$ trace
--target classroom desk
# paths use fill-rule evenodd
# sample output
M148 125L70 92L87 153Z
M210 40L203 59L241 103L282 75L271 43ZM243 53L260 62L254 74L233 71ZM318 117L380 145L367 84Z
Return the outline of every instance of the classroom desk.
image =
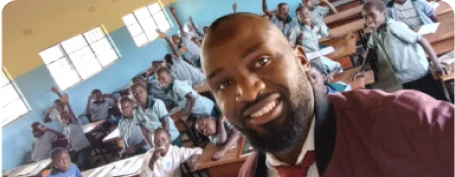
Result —
M346 70L341 73L336 74L331 82L335 82L340 81L345 83L351 85L351 86L353 90L366 88L365 87L365 85L371 84L374 83L374 74L372 70L365 72L365 76L363 79L357 78L356 80L352 81L351 78L354 74L360 70L360 67L356 67L348 70Z
M438 17L439 19L440 24L436 32L432 34L428 34L424 35L425 39L427 39L430 43L434 43L440 41L450 38L453 38L454 36L454 14L452 13L447 13Z
M335 22L349 18L355 16L361 16L362 9L362 5L349 9L344 11L337 14L333 14L326 17L323 20L326 25L329 25Z
M130 174L126 175L119 175L122 176L139 176L140 170L142 166L143 159L145 158L145 154L141 154L139 155L138 155L121 160L110 163L97 168L92 169L88 170L82 172L82 176L85 177L98 177L104 171L104 169L107 174L101 176L113 176L113 174L118 174L119 171L123 168L127 168L130 170L135 171ZM131 164L133 162L136 164ZM134 168L136 169L131 169Z
M211 177L228 177L237 176L240 169L247 157L239 158L239 156L240 140L235 147L231 149L226 153L224 157L217 161L213 161L211 157L217 149L216 145L211 143L207 145L198 160L198 166L197 170L207 170Z
M88 124L82 125L83 132L86 134L91 132L102 125L106 120L105 118L104 120L96 121L98 122L93 122Z
M435 12L437 16L438 16L445 13L450 12L454 11L453 10L448 3L443 1L437 1L439 2L432 1L434 2L430 2L430 4L435 4L435 3L437 4L436 7L437 5ZM432 5L434 6L436 5Z
M7 170L2 173L2 176L12 177L21 176L26 177L37 176L41 176L42 171L48 167L51 163L51 159L47 159L45 160L44 160L28 164L13 168L14 169Z

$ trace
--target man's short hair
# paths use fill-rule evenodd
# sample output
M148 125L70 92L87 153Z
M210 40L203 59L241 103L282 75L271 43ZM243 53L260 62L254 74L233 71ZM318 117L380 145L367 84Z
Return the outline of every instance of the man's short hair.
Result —
M368 9L373 7L380 11L381 12L387 11L386 10L386 5L383 1L379 0L369 0L363 5L363 9Z
M91 94L94 95L92 94L102 93L101 90L97 89L93 89L95 90L92 90Z
M55 158L59 155L63 153L67 153L69 152L65 149L61 147L56 147L58 148L55 148L51 151L50 156L51 160L55 160Z

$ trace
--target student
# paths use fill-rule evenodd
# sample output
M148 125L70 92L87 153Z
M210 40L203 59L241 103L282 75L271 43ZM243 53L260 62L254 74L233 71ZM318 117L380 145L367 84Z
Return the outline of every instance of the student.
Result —
M298 11L298 18L300 25L292 30L290 37L291 46L295 46L299 43L306 53L310 53L319 51L319 41L318 36L324 37L335 38L340 38L345 36L337 36L330 33L328 27L323 23L316 23L316 24L312 21L312 17L308 8L303 6L302 9ZM341 64L330 59L324 56L319 57L314 59L310 59L313 65L320 65L324 70L324 74L330 78L341 71L342 71ZM348 35L348 37L355 37L352 35Z
M302 0L303 4L306 4L303 6L307 8L310 10L312 22L316 24L321 23L323 23L323 18L330 12L334 13L332 14L337 14L338 12L334 6L327 0L319 0L320 4L326 5L324 6L316 5L314 1L315 0Z
M50 173L45 177L82 177L82 175L80 171L76 165L72 163L71 164L70 156L66 149L59 147L54 149L53 149L51 153L50 152L51 162L51 168Z
M62 133L49 129L43 125L42 126L39 122L35 122L31 124L31 126L32 132L35 138L33 141L32 145L31 154L31 161L34 162L44 160L48 158L50 153L52 149L52 143L57 140L65 137Z
M141 133L145 139L150 145L151 140L147 139L147 134L142 128L145 128L147 132L152 132L159 127L163 127L170 132L172 140L172 144L180 146L182 145L180 138L179 132L176 127L173 120L171 119L167 110L162 100L154 99L147 95L146 89L143 85L135 84L130 87L130 90L137 105L133 110L133 115L136 122L141 125Z
M289 37L292 29L297 26L298 26L298 24L297 20L289 15L289 11L287 3L282 3L278 4L276 12L270 11L267 6L266 0L262 0L262 9L265 14L270 20L270 21L278 27L286 37Z
M69 104L68 94L63 94L55 87L51 87L51 92L55 93L59 98L54 101L54 105L47 110L44 116L44 122L47 123L54 122L54 125L57 127L62 127L61 120L58 119L60 112L64 111L64 110L69 112L70 114L75 115L72 110Z
M77 123L76 118L71 115L66 111L62 111L60 114L60 118L63 122L64 126L63 132L69 141L70 147L70 151L71 159L76 162L77 165L82 169L86 170L92 168L91 161L90 163L89 157L92 149L89 141L85 135L81 125Z
M98 89L94 89L91 93L91 94L88 98L87 104L86 107L86 114L89 115L91 122L94 122L108 118L109 114L109 108L115 106L116 104L116 98L111 95L107 94L102 94L102 92Z
M399 84L405 89L414 89L420 91L440 100L447 100L444 94L438 87L438 83L434 80L430 70L429 62L426 57L425 52L429 56L436 70L447 75L447 69L438 61L435 53L428 41L420 35L413 31L402 23L386 17L386 6L382 1L376 0L370 0L363 7L363 11L366 21L366 25L374 30L368 42L368 47L377 50L379 62L389 63ZM360 72L353 77L363 76L366 69L367 64L371 58L367 58L364 62ZM381 75L381 70L385 72L386 68L379 68L379 75ZM379 78L378 82L386 82ZM387 89L383 86L378 89Z
M231 124L246 136L256 151L249 156L238 173L239 177L297 176L348 177L403 177L454 176L454 104L436 100L420 92L409 90L403 90L390 94L379 90L368 90L364 89L327 95L314 91L306 75L309 65L304 51L299 48L293 49L280 31L265 19L257 15L246 13L237 13L218 18L212 24L202 46L203 67L212 91L221 110Z
M216 120L210 116L202 116L196 120L196 124L195 129L200 133L209 138L210 142L219 146L212 156L212 160L218 160L222 158L230 148L236 144L241 135L229 122L227 122L224 116L220 116L220 120Z
M147 152L144 158L144 162L141 169L140 177L178 177L182 176L181 174L180 167L182 163L187 163L191 170L197 169L198 158L202 153L202 149L198 147L194 148L190 148L180 147L170 145L170 134L166 130L162 128L158 128L153 134L151 133L147 136L154 136L149 138L154 140L154 149Z
M151 95L153 98L162 100L165 103L166 107L171 107L173 106L173 102L166 94L164 90L156 79L155 79L152 81L147 82L146 79L143 78L139 76L137 76L132 79L132 84L140 84L147 88L148 92L148 95Z
M323 73L325 73L325 69L324 69L319 65L311 65L311 67L307 75L309 80L311 84L315 90L321 91L327 95L328 94L332 94L338 92L350 91L352 89L350 85L340 82L333 83L329 82L328 76Z
M400 22L407 24L411 28L415 30L419 29L422 25L426 24L430 24L438 21L434 8L425 0L394 0L387 3L387 12L388 17Z
M119 105L122 116L120 120L118 128L120 132L120 135L123 140L125 146L122 150L120 154L123 156L131 156L144 153L150 149L141 133L140 127L139 127L134 119L133 113L134 103L129 97L123 96L119 101Z
M166 93L170 96L172 100L178 104L183 110L175 115L177 117L182 117L182 120L186 120L192 114L196 116L205 115L213 115L215 108L213 101L199 94L193 89L192 89L191 85L184 81L178 80L173 77L170 70L166 68L162 68L157 71L157 76L160 83L163 88L165 88Z

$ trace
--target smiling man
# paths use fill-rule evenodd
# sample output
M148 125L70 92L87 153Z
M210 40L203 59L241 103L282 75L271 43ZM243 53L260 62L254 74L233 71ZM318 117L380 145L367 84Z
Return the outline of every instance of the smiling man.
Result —
M313 89L307 78L308 62L302 49L298 48L294 51L279 29L262 17L246 13L238 13L221 17L212 24L202 45L202 65L214 96L222 112L233 126L247 136L257 151L248 158L238 176L296 176L323 177L342 176L350 177L401 176L453 176L454 165L453 160L453 128L454 106L448 103L438 101L422 93L414 91L401 91L391 94L373 90L364 90L340 93L325 96L324 91Z

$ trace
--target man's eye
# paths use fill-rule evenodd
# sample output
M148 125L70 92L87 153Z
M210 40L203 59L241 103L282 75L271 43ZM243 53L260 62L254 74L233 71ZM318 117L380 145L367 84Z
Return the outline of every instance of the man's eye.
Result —
M223 90L227 88L231 83L230 81L224 81L220 83L217 88L219 90Z
M260 59L256 62L254 67L257 68L262 67L266 65L270 62L270 59L268 58L262 58Z

